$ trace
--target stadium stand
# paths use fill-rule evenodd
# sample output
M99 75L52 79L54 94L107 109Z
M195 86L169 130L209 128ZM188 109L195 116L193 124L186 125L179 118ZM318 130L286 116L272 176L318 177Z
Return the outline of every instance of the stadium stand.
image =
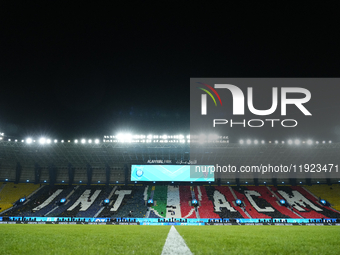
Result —
M331 185L319 185L305 186L303 187L312 193L320 199L324 199L330 203L332 207L333 208L338 211L340 211L340 185L338 184L335 184Z
M70 211L67 211L68 208L73 205L80 196L86 189L86 186L84 185L80 185L78 186L73 186L73 190L67 195L65 204L55 207L54 210L52 210L46 214L46 216L53 217L59 216L66 217L70 217L74 216L79 212L80 208L80 203L74 210Z
M21 183L17 184L10 182L9 182L5 184L0 193L0 212L2 212L12 207L15 202L24 197L27 197L32 193L37 190L40 186L39 184L25 183Z
M306 198L319 208L321 209L320 214L324 215L323 219L324 218L335 218L339 217L340 213L336 211L330 207L326 206L324 206L320 203L318 198L303 187L299 186L292 186L291 189L294 190L298 191L300 193Z
M204 186L195 186L194 189L196 198L199 202L199 206L198 209L200 218L219 218L219 215L214 212L214 205L211 200L210 201L207 195L206 190Z
M290 209L278 203L278 198L271 190L268 186L248 186L247 189L250 190L254 190L258 192L262 196L256 197L256 196L253 198L258 205L263 208L270 205L275 211L271 213L272 212L266 212L266 214L274 218L298 218L302 217L295 213Z
M80 210L76 216L79 217L93 217L99 212L102 207L103 200L109 197L109 195L113 188L112 186L100 186L102 187L97 187L94 193L100 191L97 197L93 198L91 198L95 200L90 202L92 202L86 210Z
M180 200L179 189L177 186L168 186L167 189L167 204L166 217L169 218L173 217L176 218L181 218Z
M155 205L151 208L153 209L150 213L150 218L155 218L164 217L166 216L167 206L167 185L161 185L159 186L152 186L152 188L154 192L153 198ZM151 196L151 191L150 194Z
M226 199L230 204L237 211L236 213L232 212L226 208L222 207L221 211L223 212L219 213L219 214L221 218L249 218L249 217L240 207L235 205L234 203L237 198L234 193L232 188L228 186L217 186L216 189L218 191L225 196ZM210 200L214 201L214 191L213 187L207 187L208 195L210 199ZM231 217L233 216L239 216L237 217Z
M128 217L135 218L141 218L145 217L147 209L147 206L145 205L144 194L144 187L141 186L137 187L127 187L129 191L130 190L131 190L131 194L127 195L124 196L124 199L121 204L114 217L123 217L130 218Z
M62 198L66 198L73 190L75 186L58 185L53 188L47 193L50 195L45 201L39 204L42 205L44 202L49 203L47 205L41 208L40 209L39 205L37 207L33 208L32 212L27 212L27 216L40 217L42 217L49 213L53 209L58 207L57 202L59 202ZM60 191L61 191L56 197L52 196L59 192ZM55 192L52 191L55 190Z
M179 186L180 204L180 208L182 217L185 218L196 218L195 210L193 206L190 206L191 196L190 186Z

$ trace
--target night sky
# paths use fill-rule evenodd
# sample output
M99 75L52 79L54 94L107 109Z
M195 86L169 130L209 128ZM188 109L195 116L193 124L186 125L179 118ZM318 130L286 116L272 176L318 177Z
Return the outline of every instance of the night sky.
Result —
M150 5L146 2L124 6L70 6L59 4L45 5L0 4L0 82L1 86L0 115L0 130L10 137L20 138L46 136L59 139L69 139L85 137L93 138L120 132L172 134L189 132L189 77L339 77L339 48L336 7L326 9L321 6L248 6L237 11L233 7L180 5L172 11L167 7ZM319 20L321 14L327 14L327 19Z

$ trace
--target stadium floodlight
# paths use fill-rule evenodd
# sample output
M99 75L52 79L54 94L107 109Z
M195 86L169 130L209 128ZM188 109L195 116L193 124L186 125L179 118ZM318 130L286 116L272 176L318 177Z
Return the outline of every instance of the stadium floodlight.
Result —
M251 140L249 139L248 138L246 142L248 145L251 144Z
M241 139L239 142L240 144L244 144L244 140Z
M209 134L208 137L208 142L213 142L218 140L219 136L216 134Z
M95 139L95 144L99 144L99 139Z
M46 139L42 137L42 138L39 139L39 143L41 144L45 144L46 140Z
M78 140L76 138L74 142L77 144L78 142Z
M261 144L264 144L266 142L263 140L262 139Z
M298 139L297 139L294 141L295 145L300 145L301 141Z
M15 142L17 142L17 139L15 139Z
M275 140L275 144L278 144L278 142L279 141Z
M258 144L258 140L254 140L254 144Z
M167 139L167 135L163 135L162 138L163 139Z
M206 136L204 134L200 134L198 137L198 143L202 144L206 142Z
M54 141L54 143L57 143L58 142L56 138Z
M92 143L92 139L89 139L88 142L89 143L91 144Z
M332 143L331 139L329 142L330 143Z
M8 141L11 141L11 139L8 139Z
M289 146L290 145L294 144L293 143L293 142L290 138L288 141Z
M307 142L308 145L312 145L313 143L314 142L310 139L308 139Z
M282 141L282 144L285 144L285 141Z
M84 140L83 138L81 141L82 144L85 144L86 142L85 138Z
M184 139L184 135L179 135L179 139Z
M325 144L325 141L322 141L323 144Z
M28 182L29 182L28 178L27 181Z
M150 139L148 140L152 139L152 135L151 134L147 136L147 139Z
M24 140L21 140L21 142L24 142Z
M127 142L131 142L132 140L132 135L127 133L120 133L116 136L119 142L124 142L122 143Z
M186 138L189 139L190 139L190 135L187 135Z
M316 144L319 144L319 141L316 141Z
M48 144L52 143L51 142L51 139L47 139L46 142Z
M32 138L27 138L26 141L27 144L31 144L32 142Z
M64 143L64 140L61 140L61 143Z

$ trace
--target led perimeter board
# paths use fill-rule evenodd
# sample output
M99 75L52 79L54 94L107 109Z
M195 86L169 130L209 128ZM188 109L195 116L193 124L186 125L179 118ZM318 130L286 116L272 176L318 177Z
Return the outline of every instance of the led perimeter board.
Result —
M190 174L190 167L195 167L191 165L131 165L131 181L149 181L147 182L153 181L158 182L163 181L170 182L168 181L179 182L214 182L215 178L213 172L200 173L196 173L193 178Z

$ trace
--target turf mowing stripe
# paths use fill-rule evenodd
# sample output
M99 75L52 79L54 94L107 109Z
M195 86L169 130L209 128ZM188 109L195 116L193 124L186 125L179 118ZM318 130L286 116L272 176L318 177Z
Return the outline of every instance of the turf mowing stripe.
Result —
M177 231L174 226L171 226L170 230L168 234L167 238L162 251L162 255L171 255L176 254L174 255L181 254L188 255L192 255L191 251L190 250L186 244L184 240L181 236Z

